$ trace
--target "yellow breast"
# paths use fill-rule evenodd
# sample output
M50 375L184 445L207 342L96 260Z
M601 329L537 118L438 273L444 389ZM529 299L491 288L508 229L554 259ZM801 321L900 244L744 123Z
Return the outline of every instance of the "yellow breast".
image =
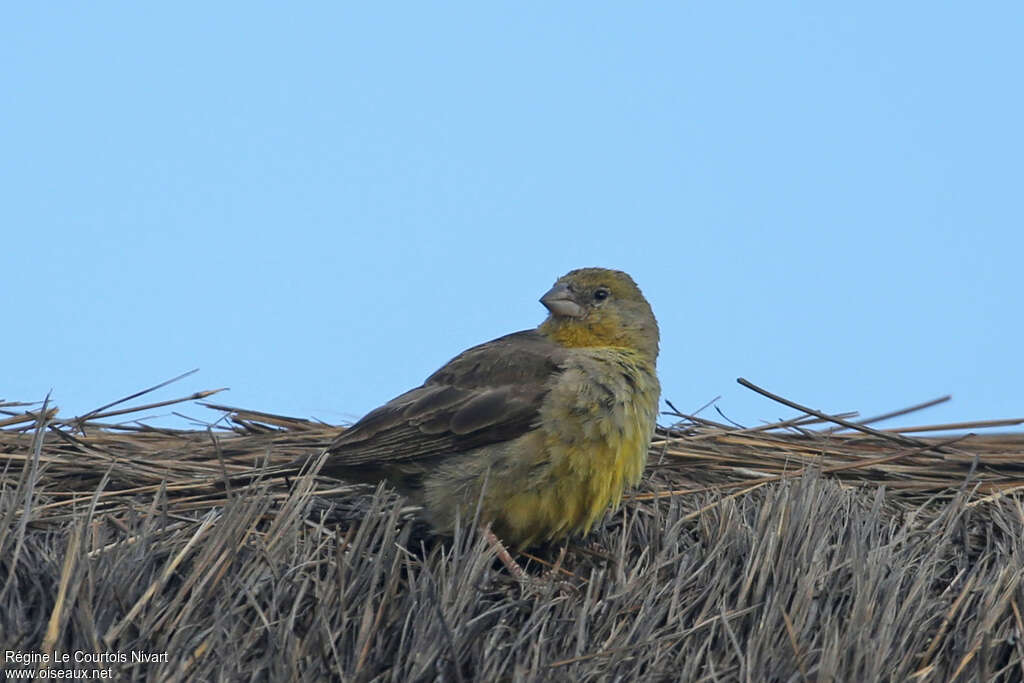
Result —
M523 477L517 490L499 500L492 500L495 532L509 543L522 547L538 542L558 539L576 532L586 533L606 511L619 505L625 488L637 484L642 474L655 421L660 388L652 365L638 354L625 349L595 349L579 353L558 379L541 409L536 456L529 476Z

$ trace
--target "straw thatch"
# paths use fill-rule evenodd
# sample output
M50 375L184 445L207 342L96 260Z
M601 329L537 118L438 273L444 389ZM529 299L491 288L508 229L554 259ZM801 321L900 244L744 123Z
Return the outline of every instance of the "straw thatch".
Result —
M110 406L67 421L49 407L0 402L0 520L0 651L20 653L22 660L2 664L8 669L45 667L40 654L79 653L116 660L81 664L135 680L335 679L349 680L1023 680L1024 572L1024 433L964 434L964 430L1021 424L1009 421L886 431L850 416L828 416L747 385L802 412L799 418L749 429L676 413L677 423L655 435L644 484L588 538L523 557L536 580L526 585L509 578L471 522L450 539L435 539L395 494L311 476L252 478L253 471L318 454L339 429L322 423L212 405L223 417L204 429L174 430L111 421L176 401L133 408ZM953 427L952 437L920 436ZM214 391L180 400L205 400Z

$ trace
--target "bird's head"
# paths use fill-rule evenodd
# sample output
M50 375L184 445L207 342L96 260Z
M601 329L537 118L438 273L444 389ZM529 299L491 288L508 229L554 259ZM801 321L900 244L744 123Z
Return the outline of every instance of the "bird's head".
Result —
M659 332L656 320L649 304L631 277L624 272L600 268L585 268L572 271L560 278L540 300L550 313L538 331L567 347L624 347L644 353L654 360L658 354Z

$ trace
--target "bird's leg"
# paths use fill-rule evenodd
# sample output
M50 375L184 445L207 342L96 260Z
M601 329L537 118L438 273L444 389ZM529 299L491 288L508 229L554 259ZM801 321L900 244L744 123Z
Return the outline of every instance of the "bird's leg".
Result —
M498 557L512 575L517 579L524 582L530 578L524 569L519 565L499 538L493 532L488 526L484 530L486 540L495 551Z
M567 544L565 544L560 548L558 556L554 564L545 574L545 578L556 581L560 579L560 573L563 571L562 566L567 550Z

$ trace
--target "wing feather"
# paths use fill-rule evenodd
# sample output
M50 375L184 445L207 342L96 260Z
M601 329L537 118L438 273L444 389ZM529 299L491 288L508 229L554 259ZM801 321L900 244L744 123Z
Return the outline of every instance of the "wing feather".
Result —
M429 377L423 385L403 394L371 412L337 437L330 447L331 456L322 470L325 475L363 465L382 466L420 460L512 439L534 428L541 403L566 356L566 350L533 330L507 335L465 351Z

